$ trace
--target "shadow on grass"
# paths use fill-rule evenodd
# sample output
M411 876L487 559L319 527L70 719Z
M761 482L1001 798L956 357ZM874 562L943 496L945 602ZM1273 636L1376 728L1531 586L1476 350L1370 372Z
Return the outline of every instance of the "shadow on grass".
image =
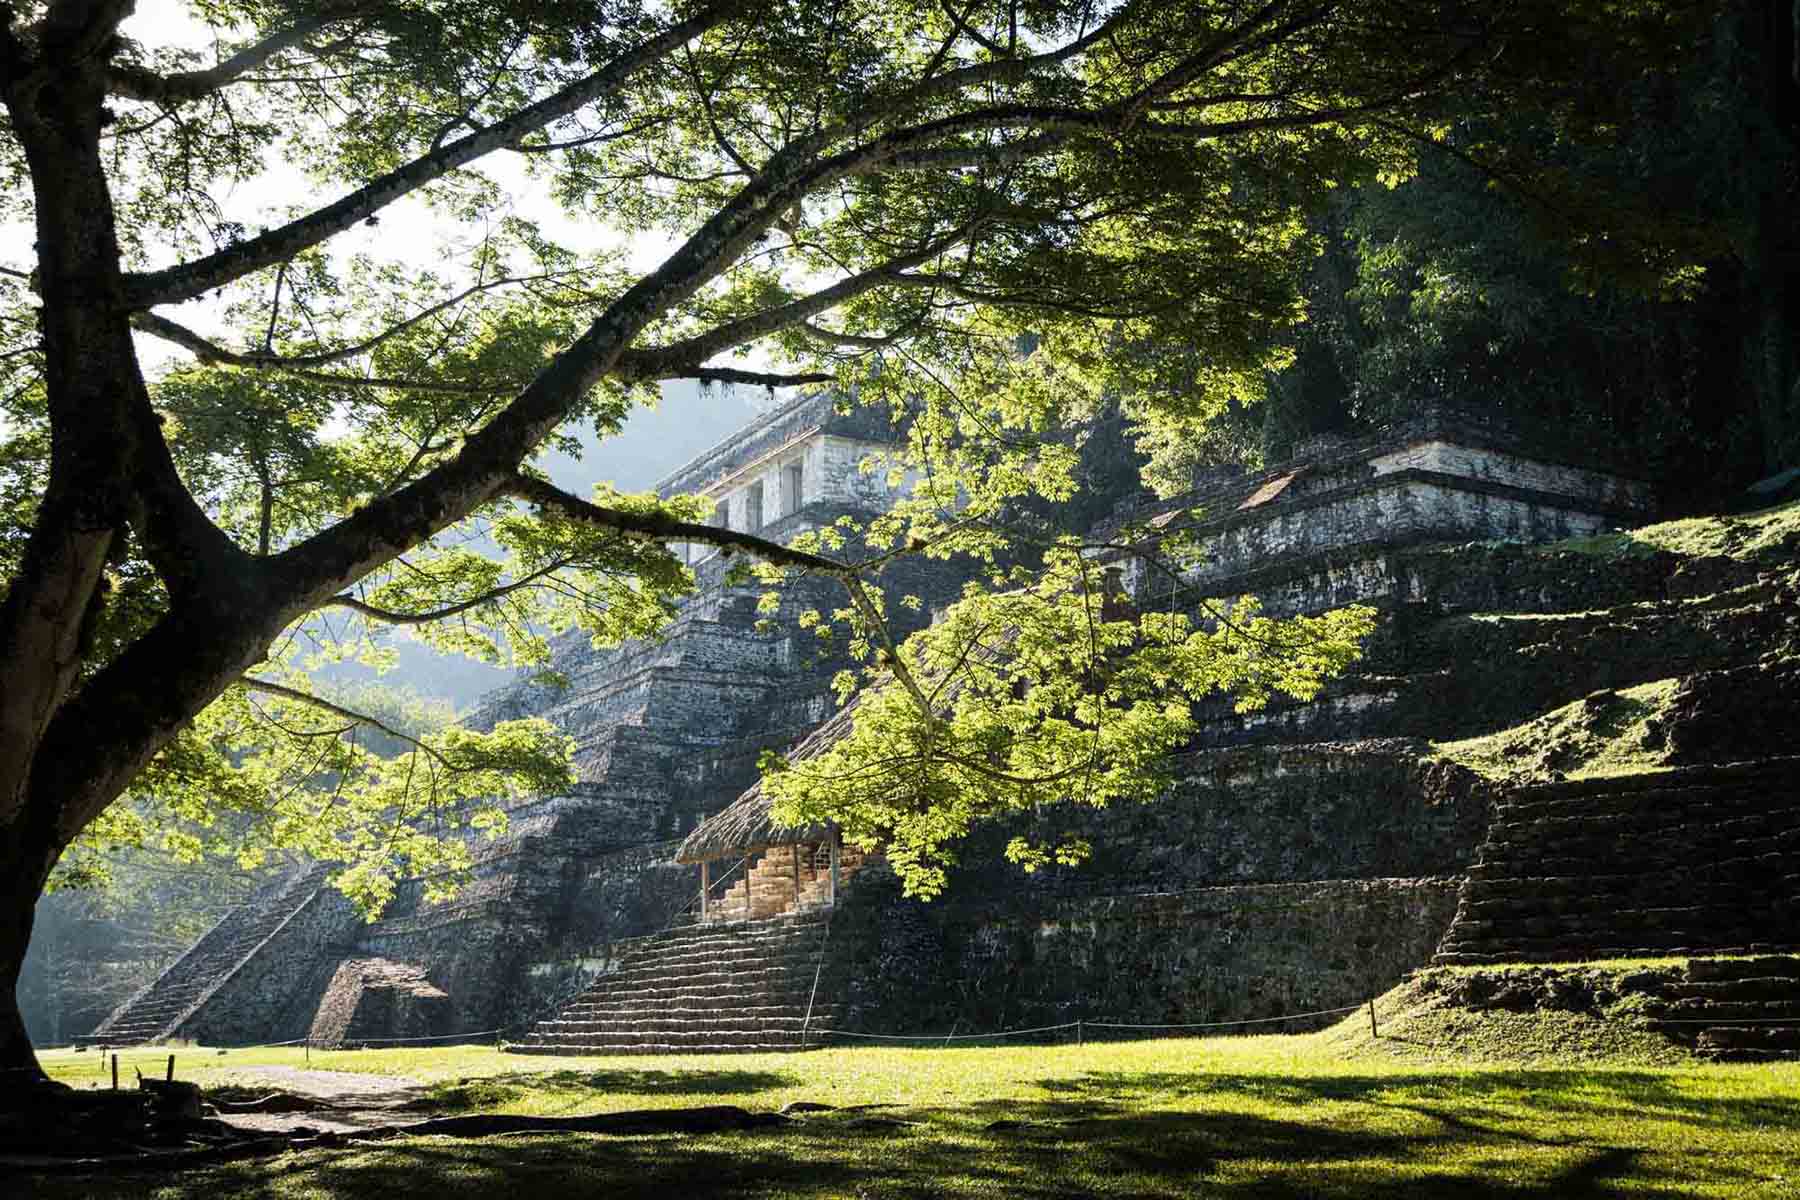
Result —
M1681 1089L1679 1076L1649 1071L1609 1070L1513 1070L1450 1075L1441 1072L1303 1077L1221 1073L1094 1072L1068 1078L1040 1080L1038 1086L1064 1101L1112 1101L1235 1095L1297 1107L1321 1101L1350 1101L1408 1108L1447 1120L1442 1112L1421 1106L1435 1100L1491 1106L1511 1102L1529 1106L1535 1114L1580 1117L1669 1115L1687 1122L1721 1126L1772 1125L1800 1130L1800 1096L1726 1100Z
M1459 1200L1523 1200L1528 1197L1612 1197L1614 1180L1630 1179L1638 1150L1610 1147L1576 1149L1523 1183L1516 1163L1488 1175L1417 1169L1441 1139L1350 1132L1261 1117L1163 1114L1084 1123L1074 1136L960 1142L901 1131L812 1128L758 1138L680 1139L509 1138L483 1143L403 1143L355 1154L310 1155L284 1163L279 1174L247 1167L216 1173L210 1183L234 1197L280 1200L298 1194L352 1197L427 1193L440 1200L514 1193L635 1200L768 1194L808 1197L896 1197L999 1194L1018 1200L1076 1200L1104 1190L1145 1197L1221 1196L1297 1200L1302 1197L1380 1195L1419 1200L1455 1193ZM69 1195L105 1195L89 1182Z
M1368 1123L1368 1127L1240 1113L1129 1113L1099 1102L1001 1102L910 1114L917 1124L875 1123L842 1112L770 1132L696 1137L528 1136L465 1142L429 1139L291 1156L274 1168L255 1162L156 1180L141 1174L41 1181L44 1200L145 1194L164 1181L180 1195L210 1193L267 1200L424 1194L442 1200L512 1194L640 1200L758 1195L870 1198L1000 1195L1021 1200L1076 1200L1102 1192L1148 1198L1207 1196L1268 1200L1379 1195L1409 1199L1508 1200L1617 1197L1649 1187L1682 1190L1696 1172L1753 1189L1759 1176L1696 1151L1649 1164L1645 1147L1517 1137L1468 1119Z
M638 1200L751 1196L894 1198L997 1195L1024 1200L1076 1200L1099 1193L1171 1200L1199 1196L1255 1200L1380 1196L1414 1200L1536 1200L1622 1197L1652 1191L1690 1195L1702 1180L1744 1196L1767 1194L1769 1175L1793 1168L1785 1154L1721 1154L1717 1143L1739 1129L1800 1128L1800 1099L1777 1094L1734 1098L1685 1094L1674 1079L1648 1072L1518 1071L1452 1076L1433 1074L1306 1078L1155 1073L1097 1073L1044 1082L1052 1098L999 1100L927 1110L833 1111L769 1131L697 1136L531 1135L460 1141L430 1138L320 1151L161 1177L142 1172L38 1180L30 1194L49 1200L113 1196L217 1194L266 1200L418 1194L448 1200L510 1194ZM622 1071L552 1073L553 1086L642 1092L697 1092L752 1091L797 1082L785 1073ZM1207 1111L1144 1111L1140 1105L1181 1106L1185 1099L1217 1100ZM1669 1144L1670 1122L1693 1131ZM529 1086L537 1076L512 1076L505 1087Z
M493 1108L535 1092L578 1093L585 1091L608 1095L703 1096L745 1096L764 1091L797 1086L806 1082L801 1075L775 1071L719 1070L672 1071L656 1070L605 1069L589 1071L569 1070L515 1073L450 1081L430 1088L418 1108L442 1111Z

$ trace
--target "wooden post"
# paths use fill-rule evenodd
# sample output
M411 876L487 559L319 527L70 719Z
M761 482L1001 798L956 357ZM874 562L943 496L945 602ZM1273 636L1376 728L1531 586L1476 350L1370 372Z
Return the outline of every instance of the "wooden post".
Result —
M790 845L791 853L791 869L793 886L794 908L798 908L801 896L800 867L800 859L798 842Z
M165 1081L173 1081L174 1074L175 1054L170 1054L167 1059L167 1063Z
M829 853L829 904L834 908L837 901L840 878L840 833L834 826L830 832Z
M116 1053L111 1056L111 1086L114 1091L118 1090L118 1056Z
M1375 1008L1372 997L1368 1004L1368 1008L1372 1037L1379 1038Z
M708 860L702 860L700 867L700 919L703 924L708 920L709 864Z

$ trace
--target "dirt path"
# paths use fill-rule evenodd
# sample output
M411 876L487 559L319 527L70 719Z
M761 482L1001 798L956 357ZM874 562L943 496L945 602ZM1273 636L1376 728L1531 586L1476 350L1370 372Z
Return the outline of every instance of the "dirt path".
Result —
M219 1117L236 1128L265 1132L292 1132L304 1129L347 1132L379 1126L408 1124L427 1119L432 1114L407 1112L407 1106L425 1095L423 1083L413 1078L275 1066L235 1067L209 1083L230 1083L249 1088L266 1085L270 1093L284 1093L303 1101L316 1102L316 1106L281 1112L233 1112L228 1106L220 1105Z

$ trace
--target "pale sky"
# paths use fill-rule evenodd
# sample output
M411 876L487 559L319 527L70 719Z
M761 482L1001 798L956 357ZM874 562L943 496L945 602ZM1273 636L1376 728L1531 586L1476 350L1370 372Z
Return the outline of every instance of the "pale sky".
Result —
M626 247L630 266L644 270L656 265L674 244L657 237L637 237L627 244L619 233L596 221L572 219L550 200L543 181L526 176L523 157L499 152L481 160L476 167L512 197L514 212L535 222L544 233L566 247L581 252ZM383 211L381 223L375 227L359 226L332 239L328 246L339 255L366 253L379 258L417 263L443 259L447 240L469 237L469 231L437 219L424 204L403 200ZM320 188L271 154L263 176L212 196L229 218L251 229L275 226L288 219L283 213L301 197L315 205L330 202L338 193ZM183 46L204 51L213 45L212 31L190 17L183 0L138 0L136 11L122 26L126 35L146 46ZM17 223L0 224L0 265L28 271L33 265L31 227ZM155 338L138 335L140 355L152 376L165 364L186 358L184 353ZM166 314L207 333L218 330L208 310L212 302L199 300L166 309ZM152 267L170 265L173 255L151 262Z

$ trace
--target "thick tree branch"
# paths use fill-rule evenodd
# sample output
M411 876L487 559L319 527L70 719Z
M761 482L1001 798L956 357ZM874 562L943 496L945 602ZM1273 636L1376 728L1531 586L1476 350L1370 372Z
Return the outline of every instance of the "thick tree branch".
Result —
M750 6L753 0L722 0L625 52L599 70L532 105L384 175L339 200L294 221L200 259L156 271L125 276L126 300L134 310L190 299L253 272L285 260L345 230L419 188L491 152L514 145L524 137L620 88L639 72L667 56L684 43Z
M114 64L109 75L109 90L116 95L169 107L203 98L226 86L287 50L302 44L309 35L332 24L361 15L367 9L357 6L341 12L313 14L301 17L293 24L241 49L209 68L166 75L136 64Z
M835 378L832 374L819 372L779 373L756 371L725 367L697 367L690 369L679 369L659 377L665 379L692 378L704 384L737 384L773 388L831 384Z
M796 300L758 312L666 346L626 352L620 356L618 371L624 377L650 379L669 378L682 369L677 364L699 362L815 317L847 301L891 282L897 274L912 269L950 250L973 233L981 223L974 221L910 254L903 255Z
M808 321L799 321L796 326L808 336L818 340L865 349L881 349L894 345L916 326L916 321L906 329L879 336L855 334L831 330Z
M543 480L519 474L505 489L509 494L544 509L581 522L648 539L709 544L725 549L746 551L770 563L804 569L846 579L854 579L859 569L854 565L789 547L750 533L716 526L682 521L658 514L632 513L600 506L564 491Z

